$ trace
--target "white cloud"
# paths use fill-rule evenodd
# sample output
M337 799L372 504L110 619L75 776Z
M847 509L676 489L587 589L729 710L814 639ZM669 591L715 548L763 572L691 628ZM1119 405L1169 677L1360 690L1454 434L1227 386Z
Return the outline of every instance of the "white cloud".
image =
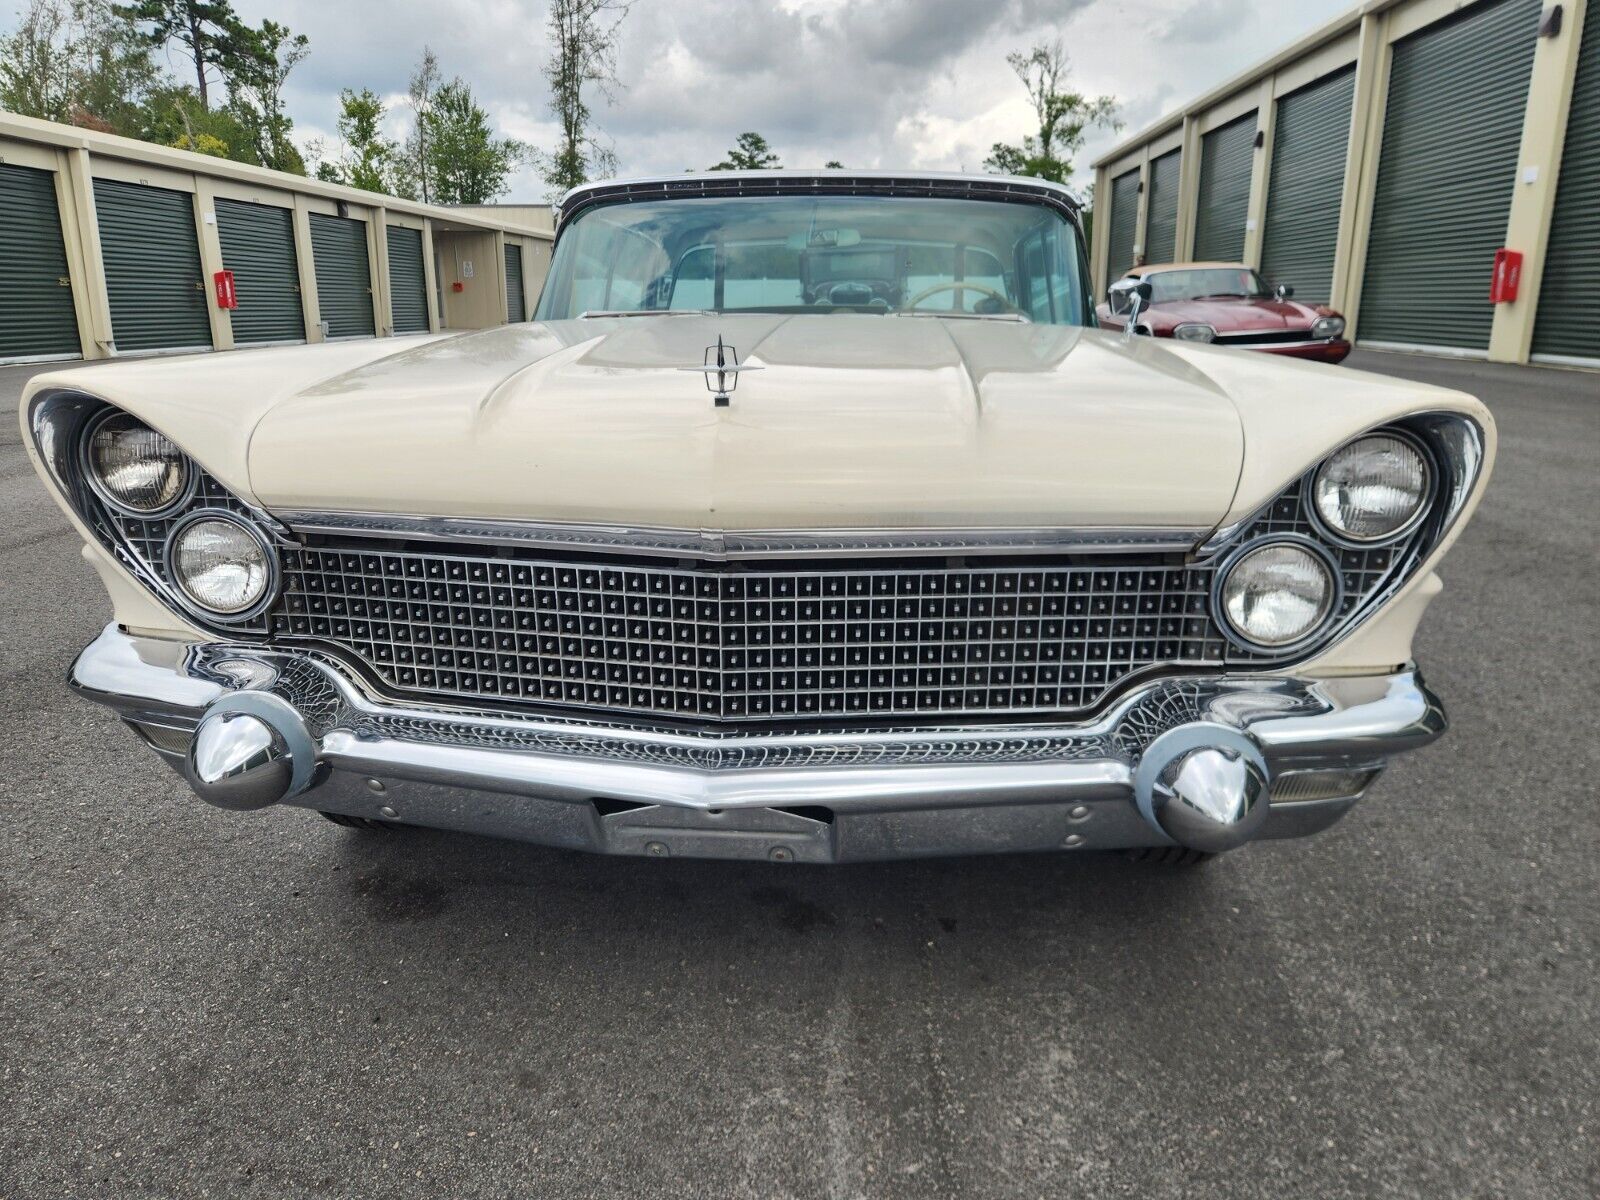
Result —
M1073 59L1072 85L1091 94L1109 93L1121 99L1127 130L1096 132L1078 159L1080 185L1095 154L1347 7L1343 0L1144 0L1135 7L1111 0L637 0L622 30L618 70L624 85L611 108L595 103L597 125L616 145L621 173L635 175L701 169L721 159L740 131L763 132L788 166L814 166L835 158L855 168L977 169L996 140L1015 141L1030 130L1027 100L1004 60L1007 52L1060 36ZM254 22L268 16L310 36L312 53L296 74L288 99L300 134L332 129L341 86L399 96L424 42L433 47L446 74L466 77L502 130L542 148L552 145L556 129L547 111L545 0L236 0L240 12ZM507 200L541 200L547 189L531 171L519 175Z

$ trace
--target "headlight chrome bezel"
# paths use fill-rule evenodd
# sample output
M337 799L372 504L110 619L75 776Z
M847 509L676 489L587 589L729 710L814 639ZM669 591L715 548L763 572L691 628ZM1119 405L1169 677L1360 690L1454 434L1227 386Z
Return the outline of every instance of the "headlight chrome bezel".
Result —
M238 513L225 508L203 506L186 513L173 524L164 542L162 556L163 572L171 594L184 610L203 621L229 626L253 621L273 605L281 589L281 565L278 552L264 531ZM259 546L265 567L265 583L259 597L247 606L233 612L223 612L205 605L191 594L176 566L175 551L184 532L202 521L224 522L242 530Z
M191 457L173 440L125 410L109 405L88 419L79 434L77 452L79 470L85 484L99 501L123 516L137 520L158 520L170 518L193 503L198 488L199 470ZM121 418L141 424L176 450L184 472L184 480L172 500L158 508L146 510L135 507L118 498L101 476L95 465L91 447L96 434L107 422Z
M1334 340L1342 337L1346 330L1348 324L1342 316L1331 314L1315 319L1310 328L1311 335L1314 339L1323 340Z
M1297 534L1266 534L1243 543L1228 554L1216 570L1212 581L1210 603L1214 622L1228 640L1240 649L1275 659L1290 657L1322 641L1339 620L1344 600L1343 576L1338 563L1328 547L1314 539ZM1226 585L1233 572L1245 559L1258 552L1277 546L1293 546L1320 562L1328 578L1328 591L1323 611L1316 622L1292 641L1279 643L1260 642L1235 627L1228 613L1225 598Z
M1433 455L1426 444L1408 430L1391 424L1366 431L1346 441L1315 464L1304 476L1302 503L1307 516L1318 533L1341 549L1369 550L1399 542L1412 534L1436 506L1441 474ZM1424 480L1419 503L1407 520L1393 530L1374 537L1362 538L1339 529L1323 513L1317 500L1316 487L1322 473L1341 454L1364 441L1375 438L1389 438L1406 445L1419 456L1424 471Z
M1218 333L1213 325L1197 322L1190 322L1175 326L1172 337L1177 340L1206 344L1215 342Z

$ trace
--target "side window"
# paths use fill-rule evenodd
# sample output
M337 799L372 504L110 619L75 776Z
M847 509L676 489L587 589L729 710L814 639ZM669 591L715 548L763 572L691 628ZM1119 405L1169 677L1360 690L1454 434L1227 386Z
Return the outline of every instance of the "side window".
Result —
M685 253L679 263L668 308L680 310L703 310L712 308L714 296L714 247L707 245L696 247Z
M1070 324L1082 324L1081 297L1069 255L1076 246L1076 239L1070 237L1066 228L1054 228L1046 238L1047 261L1050 283L1049 287L1055 322Z
M1023 242L1020 252L1020 268L1024 293L1022 305L1034 322L1049 323L1053 320L1049 280L1043 234L1035 233Z

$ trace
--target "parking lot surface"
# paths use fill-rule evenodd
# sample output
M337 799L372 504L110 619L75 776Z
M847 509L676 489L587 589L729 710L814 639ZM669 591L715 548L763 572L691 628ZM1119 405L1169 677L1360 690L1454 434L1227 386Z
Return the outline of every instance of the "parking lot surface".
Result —
M1251 847L1191 872L1160 873L1109 857L1062 855L829 868L597 858L426 831L364 836L290 808L238 816L208 809L107 713L69 696L63 675L110 610L65 521L34 479L11 412L30 367L0 368L0 931L0 1196L1058 1197L1591 1197L1600 1193L1600 767L1594 736L1600 633L1600 375L1360 353L1351 365L1473 390L1494 408L1503 438L1499 472L1481 511L1443 568L1446 589L1423 624L1418 659L1454 718L1444 743L1398 762L1352 817L1319 839Z

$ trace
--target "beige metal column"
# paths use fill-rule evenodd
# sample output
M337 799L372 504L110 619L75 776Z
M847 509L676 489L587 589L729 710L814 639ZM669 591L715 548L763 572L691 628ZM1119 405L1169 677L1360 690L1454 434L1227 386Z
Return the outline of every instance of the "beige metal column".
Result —
M1352 105L1351 128L1347 150L1330 303L1347 317L1347 337L1356 337L1368 239L1370 231L1386 110L1391 51L1387 13L1368 13L1362 18Z
M1109 220L1110 182L1108 170L1103 167L1096 170L1094 185L1094 213L1090 249L1091 291L1094 296L1104 295L1107 282L1109 244Z
M108 358L113 352L114 344L107 285L100 242L89 152L84 147L61 150L62 169L58 176L58 199L66 202L62 210L62 227L80 326L80 341L85 359Z
M1552 38L1541 37L1536 45L1518 161L1519 167L1504 246L1524 254L1517 301L1496 305L1488 353L1490 361L1522 363L1529 359L1577 66L1587 0L1569 0L1560 33Z
M1189 261L1193 259L1197 226L1201 163L1201 136L1198 116L1190 115L1184 118L1181 145L1178 210L1175 233L1175 257L1180 261Z
M494 251L496 258L496 277L498 284L498 304L501 325L510 321L508 286L506 276L506 257L505 253L506 237L503 231L495 231L494 236Z
M383 205L369 210L368 230L376 333L381 337L394 336L390 272L387 250L387 210Z
M1276 125L1276 76L1271 76L1261 82L1257 94L1256 125L1258 145L1253 149L1251 185L1248 203L1243 255L1245 263L1258 270L1261 265L1270 183L1270 173Z
M212 181L204 175L195 175L193 199L202 278L200 282L205 292L213 348L217 350L233 349L235 345L231 324L231 313L217 304L214 283L215 273L224 269Z
M1141 162L1139 167L1138 206L1134 243L1134 265L1140 265L1144 262L1147 228L1151 172L1150 153L1148 142L1141 150Z
M325 341L320 324L320 306L315 274L314 256L309 223L310 205L307 197L296 193L293 214L293 229L299 281L307 343L319 343Z
M423 272L430 332L439 332L443 329L442 314L439 309L439 298L437 272L433 234L433 222L431 218L425 218L423 223L422 238Z

